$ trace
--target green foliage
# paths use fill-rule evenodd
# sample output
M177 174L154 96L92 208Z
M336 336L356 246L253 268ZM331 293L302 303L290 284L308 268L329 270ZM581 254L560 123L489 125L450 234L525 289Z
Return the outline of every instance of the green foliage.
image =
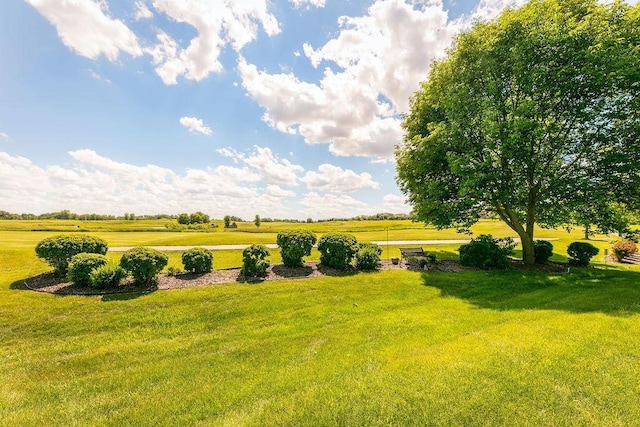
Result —
M253 245L243 250L242 259L243 263L241 271L241 274L246 277L264 277L270 264L266 259L270 254L266 246L262 245Z
M543 264L547 263L549 258L553 255L553 244L547 240L538 240L534 242L535 262L537 264Z
M329 266L338 269L344 269L350 264L353 257L358 250L358 246L356 238L350 234L340 233L326 233L319 239L317 248L320 253L320 260L323 265Z
M522 241L524 262L534 264L534 225L558 226L571 220L572 213L587 205L609 207L604 201L639 200L640 176L636 169L640 154L638 139L640 99L637 70L640 64L638 6L631 9L621 2L605 5L595 0L532 0L522 8L506 10L497 20L477 23L469 30L459 35L443 60L432 65L427 79L413 96L409 113L404 119L405 138L396 149L398 184L412 206L417 219L437 226L466 229L488 213L500 218L518 234ZM603 215L598 215L592 219L599 222Z
M257 228L259 228L261 224L261 219L259 215L255 215L254 223Z
M230 228L231 221L231 217L229 215L225 215L223 219L224 224L224 228Z
M97 237L81 235L61 235L53 237L45 238L36 245L35 250L37 256L45 260L48 264L52 266L58 274L66 274L69 264L70 259L75 255L82 253L87 253L106 254L108 246L106 241Z
M618 260L619 261L639 251L638 250L637 245L631 240L621 240L614 243L611 248L613 253Z
M94 253L80 253L72 257L69 263L68 274L68 278L75 286L88 287L91 283L91 274L94 270L107 264L108 260L105 255Z
M182 254L182 262L186 271L200 274L201 273L207 273L212 271L213 265L213 252L204 248L193 248L186 251Z
M90 276L90 286L97 289L104 289L117 287L127 274L123 268L114 263L108 263L91 271Z
M480 235L469 243L459 247L460 259L460 263L464 266L469 266L483 268L492 268L505 269L510 266L510 261L509 256L513 254L513 250L516 246L512 238L504 238L496 239L489 235Z
M157 276L168 263L168 259L165 254L155 249L143 247L136 247L125 252L120 261L120 266L125 270L130 273L133 278L135 283L140 284L148 284L155 280Z
M382 249L378 245L371 243L360 243L354 257L355 261L355 267L360 270L374 270L379 268L380 258L382 253Z
M585 242L573 242L567 247L567 252L570 257L568 262L572 265L584 267L588 266L590 262L591 258L599 253L599 249L593 245L589 243Z
M210 217L199 211L191 214L183 213L179 214L177 218L177 222L184 225L199 224L206 224L210 222Z
M313 232L306 230L298 229L296 230L285 230L278 233L276 241L281 250L281 255L284 265L288 267L299 267L303 265L303 257L311 255L311 250L316 242L316 236Z

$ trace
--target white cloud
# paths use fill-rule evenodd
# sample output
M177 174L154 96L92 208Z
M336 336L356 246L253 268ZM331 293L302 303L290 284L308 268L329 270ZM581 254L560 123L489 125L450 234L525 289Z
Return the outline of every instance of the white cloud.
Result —
M298 173L304 172L304 167L292 163L286 159L282 159L272 153L271 148L265 147L254 146L254 151L248 155L239 152L232 148L227 148L217 149L218 153L226 157L232 158L235 162L242 162L254 169L267 184L275 185L296 186L298 179Z
M407 213L411 211L411 206L407 204L404 196L393 194L386 194L383 199L384 203L384 207L386 211L394 213Z
M303 207L302 211L306 216L316 218L341 218L354 216L370 213L372 208L368 204L345 195L338 196L331 194L321 195L315 192L311 192L304 195L300 203Z
M367 173L358 174L351 170L346 170L330 164L323 164L318 167L318 172L312 171L307 172L301 180L307 184L307 188L311 190L315 190L334 193L350 193L361 190L370 189L377 189L380 184L373 180L371 175Z
M4 132L0 132L0 139L7 140L11 139L10 138L8 134Z
M135 57L143 54L136 36L121 20L110 18L105 2L89 0L60 1L55 0L26 0L55 27L60 38L65 45L80 55L88 58L95 59L102 55L114 62L121 51L125 52Z
M293 74L269 74L240 58L238 67L245 89L265 110L263 120L274 128L284 132L301 134L309 144L328 143L333 154L347 156L351 155L389 158L393 157L393 148L402 138L400 114L407 111L410 96L418 89L420 81L424 79L433 60L442 55L459 28L459 22L449 22L441 4L415 4L401 0L377 0L368 10L367 15L359 17L344 16L339 19L340 31L336 37L317 49L308 44L304 44L304 52L314 66L329 65L338 66L338 72L326 67L320 83L316 84L301 81Z
M237 51L256 38L259 24L269 36L279 33L280 29L276 18L267 11L268 0L225 2L221 5L219 1L201 0L154 0L153 5L156 10L174 20L194 27L198 35L192 39L186 48L180 47L175 40L161 30L158 31L158 45L147 50L158 66L156 71L165 84L176 84L178 76L197 81L202 80L211 73L221 72L223 67L219 60L223 47L230 45Z
M297 8L304 5L312 5L318 7L324 7L326 3L326 0L289 0L290 4L291 3Z
M69 152L74 162L73 166L50 165L46 167L37 166L28 159L0 152L0 191L3 195L3 209L20 213L24 212L39 213L67 209L80 213L121 214L125 212L135 212L139 214L174 213L200 210L218 218L228 214L251 218L257 211L276 217L288 217L292 216L282 199L295 196L293 192L259 182L259 175L246 169L224 166L202 169L190 169L182 174L154 165L138 166L114 161L91 150L85 149Z
M143 1L137 0L135 3L136 11L134 16L136 20L146 19L150 19L153 18L153 14L149 9L145 2Z
M204 125L203 120L193 117L186 117L186 116L179 119L180 124L187 128L190 132L195 133L200 133L208 136L212 135L212 130L208 127Z

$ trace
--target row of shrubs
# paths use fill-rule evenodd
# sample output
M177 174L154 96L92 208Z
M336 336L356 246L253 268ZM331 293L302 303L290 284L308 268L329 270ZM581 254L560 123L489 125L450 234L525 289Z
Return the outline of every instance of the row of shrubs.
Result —
M482 235L470 241L470 243L460 246L459 250L460 256L460 263L465 266L469 266L483 268L494 268L503 269L508 268L511 262L509 257L512 255L516 244L512 238L494 238L490 235ZM592 258L599 253L599 249L587 242L573 242L567 247L567 252L569 256L569 264L576 266L588 266ZM536 264L546 264L553 254L553 244L545 240L534 241L534 256ZM624 246L629 251L628 245ZM614 248L614 253L618 254Z
M150 248L137 247L123 253L119 263L109 262L106 255L108 248L107 242L97 237L70 235L47 238L38 243L35 249L37 256L43 259L52 266L57 274L67 276L71 282L78 286L91 286L97 288L105 288L117 286L125 277L131 276L135 284L147 284L153 281L168 263L168 258L164 253ZM304 263L304 256L310 255L312 247L318 242L322 265L344 270L353 264L358 270L373 270L378 268L382 251L377 245L369 243L358 243L353 236L342 233L328 233L318 240L313 232L303 230L288 230L278 234L277 239L284 265L290 267L301 267ZM271 254L264 245L253 245L243 250L243 261L242 274L247 277L261 277L265 275L270 263L266 258ZM203 248L193 248L182 253L183 271L202 274L213 270L213 252Z
M124 278L130 275L136 284L147 284L153 282L168 262L168 257L163 253L154 249L142 247L137 247L124 252L119 263L109 261L106 255L108 248L107 242L97 237L70 235L47 238L38 243L35 249L37 256L43 259L54 268L55 273L62 276L66 275L71 282L78 286L91 286L97 288L105 288L117 286ZM181 257L186 272L203 273L212 271L213 261L213 253L207 249L199 248L194 248L184 252Z

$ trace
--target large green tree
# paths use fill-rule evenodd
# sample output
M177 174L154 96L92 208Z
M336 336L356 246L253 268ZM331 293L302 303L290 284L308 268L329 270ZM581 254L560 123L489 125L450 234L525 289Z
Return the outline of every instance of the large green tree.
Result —
M396 148L398 183L411 204L418 219L438 226L466 229L484 214L496 214L521 237L524 263L534 263L534 224L554 227L566 222L579 207L599 201L638 200L640 153L640 4L632 7L618 2L604 6L595 0L533 0L523 7L506 11L495 21L477 23L469 30L459 35L443 59L432 66L427 79L411 99L411 108L403 123L406 138Z

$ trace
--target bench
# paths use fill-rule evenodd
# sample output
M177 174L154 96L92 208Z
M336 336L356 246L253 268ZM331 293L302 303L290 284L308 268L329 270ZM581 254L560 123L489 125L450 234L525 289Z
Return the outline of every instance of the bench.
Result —
M399 248L399 249L401 253L401 260L406 259L410 257L425 257L426 255L422 247L418 247L420 248Z

